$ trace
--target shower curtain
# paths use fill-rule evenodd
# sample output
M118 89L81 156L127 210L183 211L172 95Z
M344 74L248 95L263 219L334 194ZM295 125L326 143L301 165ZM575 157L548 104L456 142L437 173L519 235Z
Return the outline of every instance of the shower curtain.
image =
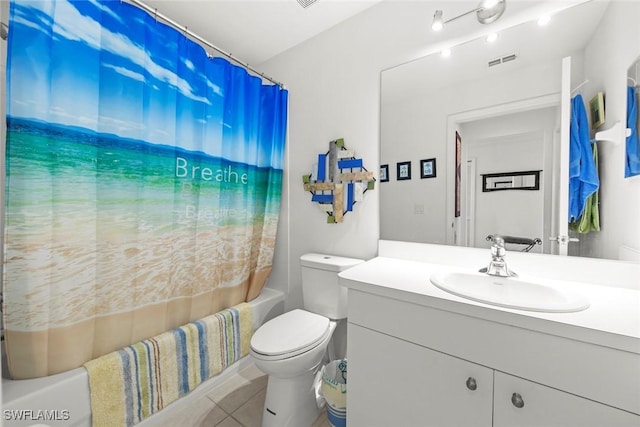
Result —
M270 273L280 204L288 92L277 85L270 85L223 59L210 56L202 47L135 6L117 1L11 0L7 68L7 117L5 242L3 287L6 346L10 373L16 379L46 376L81 366L84 362L257 296Z

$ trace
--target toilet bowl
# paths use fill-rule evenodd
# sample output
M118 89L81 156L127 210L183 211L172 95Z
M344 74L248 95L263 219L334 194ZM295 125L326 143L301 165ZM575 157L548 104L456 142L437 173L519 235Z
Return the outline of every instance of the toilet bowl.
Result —
M314 385L314 379L328 346L337 323L317 314L297 309L284 314L266 323L253 335L250 352L256 366L269 376L263 416L263 427L307 426L312 424L319 414Z
M262 427L310 427L321 413L317 403L314 381L339 320L346 318L346 291L339 286L337 273L362 262L363 260L318 254L306 254L301 257L303 294L305 309L294 309L267 322L256 331L251 339L250 354L258 368L269 376L263 413Z

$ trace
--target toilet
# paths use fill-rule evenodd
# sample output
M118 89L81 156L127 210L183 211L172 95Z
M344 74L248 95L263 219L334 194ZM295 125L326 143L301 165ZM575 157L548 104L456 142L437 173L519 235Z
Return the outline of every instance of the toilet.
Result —
M283 314L267 322L256 330L251 340L250 353L257 367L268 375L268 381L263 416L262 427L310 427L319 415L314 384L314 380L329 345L338 321L347 317L347 290L339 285L338 273L363 262L364 260L312 253L301 256L302 286L304 310L296 309Z

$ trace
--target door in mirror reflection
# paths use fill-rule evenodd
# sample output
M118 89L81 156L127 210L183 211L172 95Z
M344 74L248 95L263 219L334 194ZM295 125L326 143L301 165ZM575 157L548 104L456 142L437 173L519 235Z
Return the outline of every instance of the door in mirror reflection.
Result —
M557 107L549 107L466 122L459 125L459 132L464 142L462 160L466 167L462 169L462 206L460 218L457 224L459 243L473 247L490 247L486 237L493 234L516 236L525 239L540 239L544 244L534 247L531 252L550 253L552 246L546 236L551 233L553 213L551 201L555 191L553 185L554 169L553 165L554 147L558 145L556 130L559 118ZM525 248L512 245L507 249L519 251Z

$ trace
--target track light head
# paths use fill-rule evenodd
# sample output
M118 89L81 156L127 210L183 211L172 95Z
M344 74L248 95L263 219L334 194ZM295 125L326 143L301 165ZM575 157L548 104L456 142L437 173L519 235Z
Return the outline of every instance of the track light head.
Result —
M431 26L433 31L438 31L442 30L445 24L469 14L475 12L479 23L485 24L489 24L498 20L504 12L506 8L506 0L482 0L476 9L471 10L448 20L444 22L443 15L443 10L435 10L433 21Z
M441 31L444 26L443 15L443 11L441 10L436 10L431 27L433 31Z
M489 24L495 21L501 17L505 10L506 6L505 0L484 0L479 5L476 13L478 21L483 24Z

